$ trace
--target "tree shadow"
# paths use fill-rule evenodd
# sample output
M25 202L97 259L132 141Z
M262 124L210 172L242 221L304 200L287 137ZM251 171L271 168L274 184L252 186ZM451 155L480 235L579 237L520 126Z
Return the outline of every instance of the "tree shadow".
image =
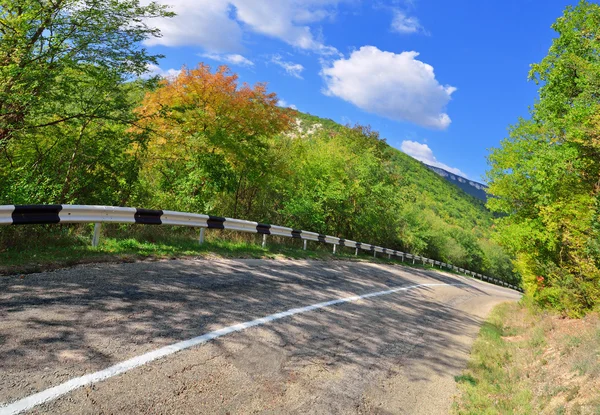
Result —
M16 276L0 278L0 374L0 402L8 402L61 383L71 378L102 369L137 355L223 327L294 308L345 297L422 283L460 284L467 279L430 271L395 266L353 262L270 261L258 260L181 260L80 266L51 273L33 274L21 279ZM316 360L327 365L349 365L369 371L386 370L409 357L437 373L456 373L465 363L453 359L458 348L466 348L454 338L481 324L477 318L436 300L431 295L437 287L421 288L339 305L282 320L263 326L277 339L275 346L265 343L265 347L283 347L296 365ZM481 288L465 284L454 288L466 297L491 295ZM244 332L236 334L234 341L246 346L257 340ZM423 380L423 371L413 371L412 380ZM215 343L227 351L228 336Z

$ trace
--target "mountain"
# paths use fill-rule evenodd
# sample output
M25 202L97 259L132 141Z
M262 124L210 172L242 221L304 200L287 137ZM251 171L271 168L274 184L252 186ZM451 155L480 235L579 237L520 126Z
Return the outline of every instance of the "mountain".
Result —
M487 201L486 185L476 182L470 180L447 171L438 167L433 166L425 164L425 166L439 175L445 178L449 182L455 185L468 194L477 198L485 202Z

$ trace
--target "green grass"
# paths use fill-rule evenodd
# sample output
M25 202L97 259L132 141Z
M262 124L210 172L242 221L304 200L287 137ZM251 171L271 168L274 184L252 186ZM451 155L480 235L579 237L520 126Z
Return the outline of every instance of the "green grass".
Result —
M508 303L496 307L481 327L479 335L472 348L470 361L467 369L464 374L455 378L458 384L461 395L454 405L454 412L460 414L532 414L531 401L531 390L511 371L505 369L511 365L515 351L512 344L505 340L504 336L515 333L514 328L505 327L506 315L517 305Z
M302 241L269 236L266 247L262 248L259 235L207 230L206 242L200 246L198 239L198 230L186 228L139 226L104 225L99 247L95 248L91 246L92 226L57 226L40 225L27 227L8 227L0 229L0 275L15 274L24 274L72 266L77 264L99 262L129 262L142 259L170 259L196 257L255 258L274 259L278 258L324 260L349 260L372 261L383 263L400 263L399 259L389 259L380 253L376 259L369 252L361 251L358 256L354 256L354 249L340 247L335 255L331 251L333 246L309 241L307 250L302 250ZM431 265L413 264L407 261L404 265L422 269L433 269Z

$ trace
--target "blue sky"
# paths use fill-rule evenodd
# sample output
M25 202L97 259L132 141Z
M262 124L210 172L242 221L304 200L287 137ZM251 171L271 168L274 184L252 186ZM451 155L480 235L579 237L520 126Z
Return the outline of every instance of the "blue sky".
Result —
M268 82L269 90L277 93L282 104L342 123L370 125L393 146L417 158L482 182L487 167L486 158L489 148L498 146L507 133L507 127L516 122L519 116L526 116L537 95L535 84L527 81L529 65L542 59L546 54L554 34L550 26L573 1L557 0L380 0L159 0L172 6L178 17L150 22L162 30L163 38L150 40L146 45L151 52L165 55L159 66L151 68L152 73L169 75L185 65L193 67L202 61L214 67L225 63L247 83Z

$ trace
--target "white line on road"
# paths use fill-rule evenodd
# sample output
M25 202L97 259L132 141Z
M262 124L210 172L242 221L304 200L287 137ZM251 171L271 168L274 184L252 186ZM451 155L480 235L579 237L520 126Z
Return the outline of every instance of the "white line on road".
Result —
M234 332L241 331L248 328L261 325L286 317L336 305L341 303L352 302L368 298L380 296L422 287L441 286L454 286L469 285L462 283L453 284L432 283L428 284L419 284L366 294L323 302L300 308L296 308L270 315L265 317L226 327L152 351L119 363L103 370L72 379L66 382L9 404L3 404L0 408L0 415L13 415L33 408L38 405L54 400L78 388L102 381L121 374L156 360L172 354L207 342Z

